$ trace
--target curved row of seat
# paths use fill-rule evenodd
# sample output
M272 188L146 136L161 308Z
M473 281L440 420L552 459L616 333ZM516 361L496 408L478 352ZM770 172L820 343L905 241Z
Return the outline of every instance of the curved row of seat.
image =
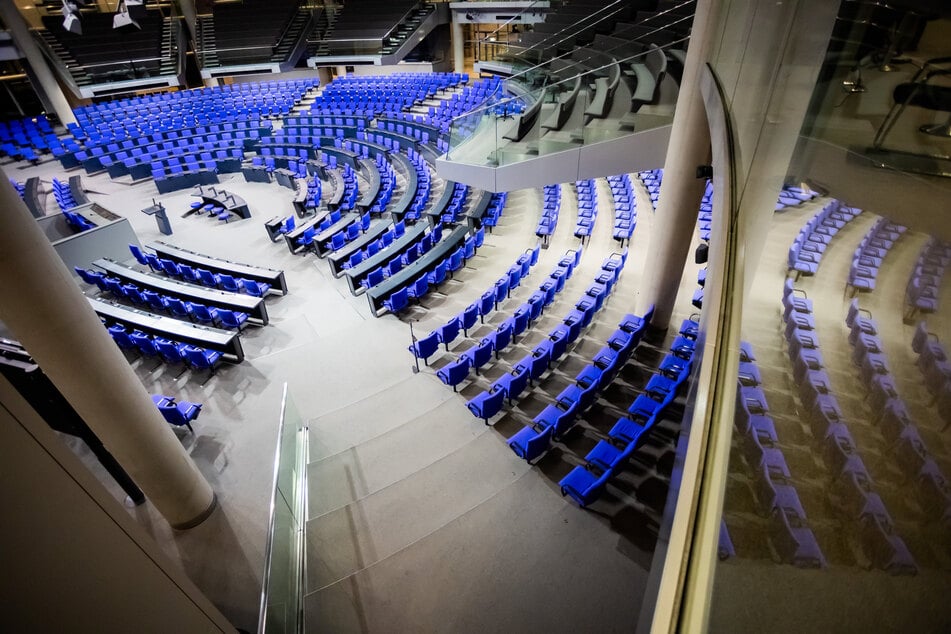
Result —
M576 182L576 187L578 211L578 217L574 235L583 241L590 236L595 224L598 210L597 199L597 192L594 179L590 179Z
M905 318L911 320L918 312L926 314L937 312L939 303L939 293L942 281L946 268L951 261L951 245L939 241L932 237L928 241L920 253L906 287L905 298L906 305Z
M918 354L917 365L923 376L925 385L932 397L932 406L936 407L938 415L944 423L944 430L951 424L951 360L947 351L941 343L937 335L928 331L926 323L922 321L917 324L912 343L912 350Z
M670 352L661 363L659 369L647 382L644 393L638 395L628 408L625 416L619 418L605 439L601 439L585 457L585 463L574 467L559 483L563 496L569 496L583 508L597 500L610 478L616 474L644 443L663 416L690 374L696 335L696 323L686 319L681 328L679 337L674 340ZM605 356L606 347L595 359L595 363L579 373L579 387L586 380L597 381L598 390L604 389L614 378L640 340L650 321L653 311L652 307L643 318L628 314L608 341L617 349L616 356ZM577 390L578 386L568 387Z
M551 274L533 295L513 312L496 330L460 355L457 361L449 364L437 372L437 377L443 382L456 390L459 383L467 378L470 369L474 369L477 374L482 366L489 362L494 351L497 360L501 352L538 320L543 311L563 288L580 259L580 252L570 252L557 264ZM440 342L447 345L455 337L452 333L467 324L473 324L477 315L483 320L506 299L510 297L512 292L530 272L532 258L524 253L513 266L488 290L484 293L478 302L469 306L462 316L463 322L455 325L452 320L436 331Z
M325 87L321 94L316 97L310 108L311 113L376 117L389 112L397 113L436 95L440 91L467 81L468 76L452 73L408 73L383 76L367 76L347 75L336 79Z
M546 185L543 189L543 203L541 215L535 234L547 242L548 238L554 233L557 225L561 203L561 186L557 184Z
M831 200L815 215L805 223L790 248L788 256L788 266L790 271L795 271L797 281L801 275L811 276L816 273L824 253L829 243L839 230L860 214L862 210L846 206L837 200Z
M825 568L827 563L809 523L782 450L762 385L762 381L751 346L746 345L747 354L739 365L735 426L742 437L745 460L753 476L753 490L761 511L769 517L769 536L780 561L806 568Z
M184 369L192 368L196 370L209 370L213 375L223 356L220 352L174 341L163 337L153 336L138 330L128 331L122 324L114 323L110 325L105 324L112 338L121 349L135 351L146 357L158 357L167 363L174 364L178 363L183 364Z
M377 267L367 272L365 276L359 279L359 284L363 289L368 290L395 275L431 250L442 238L442 224L438 223L417 240L400 251L389 254L390 246L383 246L381 252L387 255L386 259ZM459 254L458 262L453 262L453 271L461 268L464 257L464 250ZM373 250L368 246L367 253Z
M896 534L893 520L873 487L873 481L859 453L838 401L832 390L829 375L826 371L814 325L811 300L792 287L791 279L786 281L783 292L783 302L789 355L800 400L814 437L822 446L822 455L832 477L832 490L841 503L836 505L858 532L857 538L872 565L896 574L914 574L918 569L904 541ZM857 299L853 301L845 321L850 330L849 338L854 347L853 362L859 366L862 381L869 391L870 402L882 397L884 405L889 393L895 393L894 385L887 376L888 367L877 338L877 324L859 310ZM900 456L903 450L896 446L896 455Z
M257 297L262 297L272 289L268 283L241 278L236 278L224 272L215 273L209 270L201 268L194 268L187 264L163 258L159 258L156 254L143 250L136 245L130 244L129 248L131 253L140 264L149 267L153 272L172 277L188 282L236 293L243 293Z
M484 233L477 233L467 236L462 245L434 264L430 270L424 270L418 278L410 281L404 286L396 290L383 300L382 304L389 312L396 314L408 307L410 299L414 299L418 302L430 292L431 288L437 288L446 278L447 274L451 276L456 271L462 268L468 259L474 256L477 250L482 244L481 240L476 236L481 235L484 239ZM458 229L453 231L451 235L457 235Z
M74 267L79 276L88 284L97 286L101 291L109 293L117 299L125 300L134 305L145 307L160 313L166 313L174 317L213 326L234 329L240 331L250 315L242 312L213 307L197 302L191 302L170 295L166 295L147 289L143 289L132 283L123 283L120 279L106 275L97 271Z
M630 178L627 174L608 176L607 180L610 187L614 203L614 226L612 235L614 239L619 241L623 247L625 242L630 240L636 225L637 216L636 201Z
M869 292L874 290L878 272L883 260L895 243L906 232L906 227L891 222L884 218L879 218L863 239L855 251L847 279L846 287L852 289L852 296L857 292Z
M37 153L45 153L62 147L48 120L43 113L34 117L4 121L0 121L0 155L9 156L16 160L27 160L34 161L38 159Z

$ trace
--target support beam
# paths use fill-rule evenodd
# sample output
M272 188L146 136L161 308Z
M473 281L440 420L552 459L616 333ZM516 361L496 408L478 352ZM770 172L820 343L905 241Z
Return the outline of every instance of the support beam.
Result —
M0 2L0 18L6 26L10 33L16 46L24 55L32 73L31 82L42 103L51 105L52 109L63 125L76 122L73 112L61 88L36 42L32 38L27 23L14 2Z
M464 31L461 23L457 21L457 14L453 12L453 19L451 24L452 28L452 41L453 53L454 73L463 73L465 68L464 45Z
M152 401L142 384L89 305L66 266L59 257L7 179L0 183L0 207L6 212L0 215L0 298L0 317L82 418L96 434L174 529L190 528L205 520L216 507L216 496Z
M638 313L643 314L651 304L655 307L651 328L665 330L669 324L685 267L705 185L704 180L695 178L697 166L708 163L710 152L710 136L703 102L698 83L700 69L709 57L716 35L712 27L692 31L678 97L664 169L664 174L652 228L647 260L653 273L648 277L645 292L640 295ZM709 1L699 0L693 24L704 24L711 9Z

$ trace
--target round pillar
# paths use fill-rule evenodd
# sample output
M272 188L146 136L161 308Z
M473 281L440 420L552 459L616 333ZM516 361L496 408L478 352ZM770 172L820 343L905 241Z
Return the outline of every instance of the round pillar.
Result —
M7 179L3 177L0 189L0 277L0 318L26 348L54 384L171 525L180 529L194 527L209 516L216 504L215 493L190 458L80 290L76 282Z

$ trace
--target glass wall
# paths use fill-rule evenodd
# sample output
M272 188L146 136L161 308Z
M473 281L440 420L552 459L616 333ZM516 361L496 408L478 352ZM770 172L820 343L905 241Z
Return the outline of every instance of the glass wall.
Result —
M289 397L285 383L280 416L278 442L275 457L274 486L272 496L270 524L258 630L260 634L289 634L303 631L303 595L306 504L307 429L293 401Z
M768 8L737 2L719 2L722 49L712 57L712 71L726 87L723 101L733 129L726 139L713 134L713 153L730 155L742 191L732 203L720 200L714 211L734 217L718 239L736 267L724 272L744 294L738 321L740 346L721 341L740 369L737 375L714 379L709 400L734 398L734 415L725 420L712 415L700 440L706 459L683 479L702 478L697 497L676 513L692 536L673 557L684 565L677 581L683 591L671 609L680 628L700 622L713 632L951 631L951 484L951 444L945 431L951 420L951 272L951 220L948 210L951 164L951 63L951 23L944 3L842 1L827 23L818 20L816 4L805 0ZM807 37L825 30L821 57L806 82ZM704 512L717 509L722 495L722 518Z

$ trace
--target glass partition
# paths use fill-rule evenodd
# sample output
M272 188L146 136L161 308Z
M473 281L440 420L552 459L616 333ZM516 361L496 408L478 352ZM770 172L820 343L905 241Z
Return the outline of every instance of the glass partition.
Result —
M305 571L305 535L307 488L306 474L308 430L284 384L277 443L268 540L258 628L259 634L281 634L304 632L303 602Z
M730 143L729 160L743 179L764 166L754 164L766 144L789 143L784 159L770 167L786 176L757 209L747 198L759 184L748 180L736 207L715 201L714 215L727 214L731 221L711 242L742 237L726 255L734 273L724 272L743 302L735 307L740 346L728 336L720 340L731 374L700 385L712 400L733 401L732 412L708 410L702 435L692 433L683 458L683 480L696 496L681 495L671 531L667 570L657 603L669 617L655 631L773 632L950 631L951 608L945 599L951 587L951 447L945 430L951 422L951 273L951 223L947 208L951 192L951 142L946 129L951 108L949 13L937 3L844 2L840 3L817 79L795 87L796 37L781 40L775 60L764 53L777 42L752 28L713 58L713 71L737 90L723 99L726 115L739 131L731 138L712 135L714 165ZM776 76L787 80L786 95L804 88L805 119L779 110L750 132L749 101L776 90ZM733 28L751 28L746 3L724 2L721 43ZM791 21L774 27L785 36L802 28L814 2L787 3ZM708 294L703 310L724 314L722 304ZM758 68L740 67L738 47ZM715 179L714 200L725 194Z

